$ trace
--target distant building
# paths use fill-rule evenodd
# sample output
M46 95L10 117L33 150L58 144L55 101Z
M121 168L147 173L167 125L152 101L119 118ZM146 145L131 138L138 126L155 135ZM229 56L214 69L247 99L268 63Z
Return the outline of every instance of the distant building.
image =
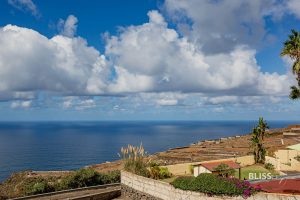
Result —
M288 130L284 131L283 134L284 137L291 137L300 136L300 125L290 125L289 127L288 125Z
M235 162L233 161L220 161L216 162L209 162L201 163L193 165L194 173L194 175L196 178L199 174L204 173L218 173L220 172L215 169L222 164L228 165L227 166L231 169L238 169L240 173L240 170L241 166Z

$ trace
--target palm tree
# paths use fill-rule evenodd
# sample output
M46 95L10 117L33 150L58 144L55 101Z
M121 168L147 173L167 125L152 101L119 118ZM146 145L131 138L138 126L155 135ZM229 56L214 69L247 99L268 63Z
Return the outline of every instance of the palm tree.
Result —
M268 127L269 128L266 122L267 121L264 121L262 117L261 118L260 116L258 125L253 129L251 141L254 155L255 163L262 163L262 165L265 161L266 150L264 146L264 141L265 131Z
M284 42L284 46L282 50L280 55L283 56L289 56L294 62L292 68L292 72L297 76L296 80L298 81L298 86L292 86L291 89L290 98L292 99L296 99L300 98L300 32L294 31L296 30L291 30L291 34L289 35L289 39Z

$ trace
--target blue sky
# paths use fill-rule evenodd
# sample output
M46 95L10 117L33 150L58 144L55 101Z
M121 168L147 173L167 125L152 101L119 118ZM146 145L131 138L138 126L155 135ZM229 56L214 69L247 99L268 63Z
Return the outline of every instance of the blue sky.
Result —
M288 100L289 87L296 82L290 71L291 60L279 56L283 43L292 29L299 30L300 12L300 3L296 0L262 0L243 1L233 0L209 1L157 0L103 1L65 0L57 1L15 0L0 1L0 121L55 120L242 120L257 119L260 115L271 120L299 120L300 102Z

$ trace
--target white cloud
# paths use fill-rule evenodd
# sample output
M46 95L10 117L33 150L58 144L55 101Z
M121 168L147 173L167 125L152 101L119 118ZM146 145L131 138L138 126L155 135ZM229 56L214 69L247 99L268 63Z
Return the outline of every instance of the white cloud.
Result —
M197 48L197 44L191 43L184 37L180 37L177 32L173 29L168 28L166 23L161 15L156 11L152 11L148 13L149 17L149 22L139 26L132 26L123 29L119 36L113 36L107 41L106 54L118 67L117 74L122 80L122 82L116 81L115 86L121 91L127 88L135 88L131 91L138 92L158 92L179 91L189 93L189 92L239 95L286 95L289 88L289 76L275 73L270 74L261 72L255 58L256 51L246 46L238 46L228 53L221 53L210 55L206 55Z
M98 52L95 48L89 46L85 40L79 37L75 38L66 37L59 35L49 39L35 31L31 29L17 27L17 26L8 25L0 29L0 93L6 93L10 96L15 96L20 93L39 91L45 91L55 93L59 95L85 95L100 94L105 92L106 85L105 81L109 76L110 70L107 65L105 57Z
M89 98L83 97L78 97L72 96L70 97L65 97L63 103L62 102L62 107L65 109L70 109L75 108L77 110L83 110L92 108L96 107L96 103L95 100Z
M26 108L24 109L31 107L32 101L13 101L11 104L11 108L15 109L18 108Z
M234 50L237 45L246 44L255 47L261 42L267 33L265 29L265 21L264 17L269 16L278 17L279 9L280 5L276 4L276 0L251 0L245 1L235 0L207 1L191 0L187 1L181 0L166 0L164 4L165 9L171 19L175 21L180 31L194 43L197 43L199 48L201 48L203 52L211 54L212 53L229 52Z
M174 106L178 104L178 100L176 99L160 99L156 101L157 104L161 106Z
M77 105L76 104L76 109L79 110L89 109L92 108L96 107L96 104L94 100L92 99L88 99L80 101L79 101Z
M140 93L139 96L145 104L145 102L151 103L155 105L162 106L173 106L182 104L182 101L189 96L187 94L183 94L179 92L162 92L158 93Z
M212 109L214 110L212 111L219 113L224 112L226 110L222 107L217 107Z
M298 18L300 18L300 1L298 0L288 0L287 3L287 9Z
M190 33L183 35L179 34L177 30L170 28L162 15L157 11L149 11L149 22L136 26L124 27L119 35L108 37L105 54L101 55L99 51L87 44L86 40L80 37L75 37L78 19L71 14L66 21L61 23L62 27L60 35L48 38L33 30L10 25L0 28L0 100L15 99L34 99L39 90L59 96L74 96L66 98L62 104L64 108L86 109L96 107L95 99L81 98L77 96L102 95L128 95L134 93L140 93L141 99L149 102L153 105L183 105L183 101L190 97L200 95L209 98L205 103L216 104L224 104L232 102L242 103L247 102L252 103L262 96L273 96L275 101L278 96L287 95L292 79L289 74L283 75L275 73L268 73L262 72L257 64L255 57L256 51L247 45L242 45L238 42L230 44L232 48L208 55L202 47L206 39L194 41L190 39ZM253 20L253 16L249 14L249 18ZM233 33L240 29L232 29ZM257 11L258 8L250 8Z
M74 37L76 33L77 29L77 25L78 21L77 17L76 17L73 15L69 15L66 20L60 19L58 23L58 27L60 31L60 34L69 37Z
M8 3L14 7L15 8L22 11L27 11L25 12L29 11L32 15L36 17L40 17L40 15L39 11L37 7L33 2L32 0L8 0Z

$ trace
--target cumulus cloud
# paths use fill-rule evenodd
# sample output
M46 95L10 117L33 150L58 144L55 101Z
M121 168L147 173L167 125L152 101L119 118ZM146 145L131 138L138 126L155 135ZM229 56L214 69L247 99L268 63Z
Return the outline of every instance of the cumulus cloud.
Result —
M15 8L22 11L26 12L30 12L33 16L38 17L40 17L40 13L37 7L33 2L32 0L8 0L8 3Z
M176 30L168 28L168 25L161 14L156 11L148 12L149 22L139 26L132 26L123 29L119 36L113 36L107 41L106 54L123 71L118 71L117 78L123 80L121 85L117 81L115 87L130 88L135 86L135 92L140 91L156 92L179 91L187 93L192 92L210 94L208 93L239 95L286 95L289 85L289 77L286 75L280 75L276 73L265 73L261 72L255 58L256 51L246 46L237 46L230 52L207 55L197 48L197 44L192 43L185 37L180 37ZM138 89L136 86L138 82Z
M59 35L49 39L33 30L10 25L0 28L0 93L6 93L10 96L19 96L16 94L25 94L26 92L45 91L66 95L86 95L99 94L103 93L106 86L105 80L107 79L110 70L107 66L105 57L98 52L95 48L88 46L87 42L81 37L71 38Z
M278 96L287 95L292 78L290 74L283 74L262 72L256 61L256 52L251 46L243 43L251 43L251 39L238 39L239 42L233 42L229 38L226 42L230 43L231 48L209 53L203 48L211 35L200 34L201 39L194 40L191 32L184 34L175 29L169 27L164 17L157 11L149 11L149 21L141 25L124 27L119 34L107 37L105 52L102 56L97 49L88 45L86 39L76 36L77 18L71 14L66 20L60 20L61 33L50 39L31 29L10 25L0 28L0 100L17 99L31 100L36 97L39 91L43 91L59 96L72 96L65 99L62 105L65 109L73 108L84 109L95 107L96 103L93 99L79 98L79 96L108 95L120 95L125 96L131 94L140 93L141 99L146 99L154 105L165 106L183 105L183 101L188 97L199 95L207 97L207 103L216 104L223 104L229 102L245 102L250 99L255 103L255 98L262 96L272 96L275 102ZM263 32L263 22L248 13L245 17L251 21L250 26L258 25L258 32ZM256 13L262 10L260 2L249 3L250 10ZM237 39L240 30L239 26L232 24L232 34L237 34ZM168 7L170 13L177 12L177 8ZM231 19L231 14L224 11L224 18L229 15L227 20ZM238 9L241 3L232 6L233 11ZM182 12L182 8L178 8L180 12L179 18L188 11ZM188 17L196 24L197 18ZM184 0L176 6L185 5ZM221 27L220 31L230 31ZM213 8L215 5L206 5ZM166 1L167 5L172 1Z
M247 1L233 0L207 1L191 0L187 1L181 0L166 0L164 4L165 9L171 19L175 21L181 33L188 37L193 43L197 43L199 48L204 52L208 54L232 51L237 45L246 44L254 47L261 43L261 42L267 33L265 29L265 17L270 16L277 18L280 13L281 5L277 4L275 0L251 0Z
M78 21L77 17L76 17L73 15L69 15L66 20L60 19L58 23L58 28L60 32L60 34L69 37L74 37L76 33L77 29L77 25Z

